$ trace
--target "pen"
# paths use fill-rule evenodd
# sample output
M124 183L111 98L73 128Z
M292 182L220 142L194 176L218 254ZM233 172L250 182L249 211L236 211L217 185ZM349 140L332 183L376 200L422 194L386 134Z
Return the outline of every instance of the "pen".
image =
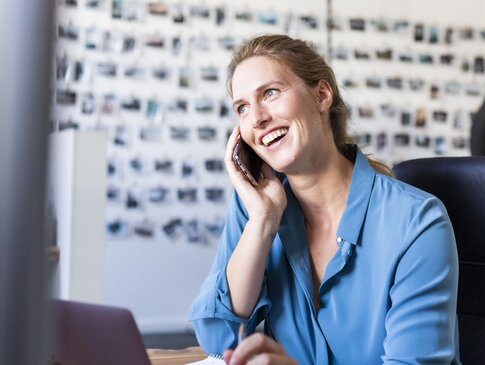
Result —
M247 336L246 331L246 327L244 323L240 323L238 334L238 344L242 342L246 337Z

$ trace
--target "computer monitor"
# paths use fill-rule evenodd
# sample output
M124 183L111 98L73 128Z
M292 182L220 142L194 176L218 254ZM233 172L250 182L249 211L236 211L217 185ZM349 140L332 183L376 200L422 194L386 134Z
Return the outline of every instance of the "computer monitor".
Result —
M51 57L52 17L52 2L26 0L6 1L1 0L0 6L0 225L0 364L46 364L44 329L46 325L46 307L44 297L46 290L43 253L44 247L43 231L46 148L49 106Z

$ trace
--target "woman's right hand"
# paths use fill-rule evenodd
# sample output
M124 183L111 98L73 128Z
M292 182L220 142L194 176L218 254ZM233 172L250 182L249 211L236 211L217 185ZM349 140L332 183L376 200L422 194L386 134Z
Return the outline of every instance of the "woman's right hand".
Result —
M229 138L226 149L225 158L225 164L232 184L236 190L244 205L248 212L250 219L260 219L269 220L272 224L275 230L278 228L284 209L285 210L287 203L285 191L281 183L270 166L265 162L263 162L262 171L263 177L257 186L253 186L245 177L233 161L233 152L236 144L240 136L240 128L236 126Z

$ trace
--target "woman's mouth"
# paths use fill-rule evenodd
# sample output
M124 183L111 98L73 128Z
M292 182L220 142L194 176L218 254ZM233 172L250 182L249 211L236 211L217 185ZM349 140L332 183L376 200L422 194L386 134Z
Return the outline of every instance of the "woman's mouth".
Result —
M283 138L288 132L288 128L282 128L273 131L269 133L262 138L262 143L267 147Z

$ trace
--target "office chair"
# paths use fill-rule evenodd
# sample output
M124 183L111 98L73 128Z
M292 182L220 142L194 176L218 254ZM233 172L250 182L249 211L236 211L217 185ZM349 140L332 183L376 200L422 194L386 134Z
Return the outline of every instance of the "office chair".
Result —
M459 259L459 272L458 305L457 310L459 323L460 355L463 364L485 364L485 157L439 157L410 160L402 162L393 168L397 178L434 195L443 202L447 210L454 229Z

